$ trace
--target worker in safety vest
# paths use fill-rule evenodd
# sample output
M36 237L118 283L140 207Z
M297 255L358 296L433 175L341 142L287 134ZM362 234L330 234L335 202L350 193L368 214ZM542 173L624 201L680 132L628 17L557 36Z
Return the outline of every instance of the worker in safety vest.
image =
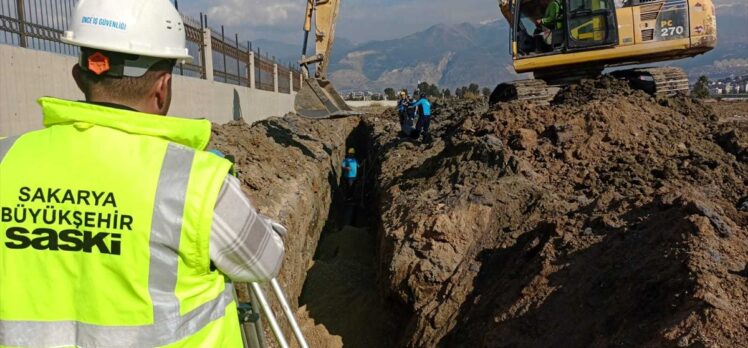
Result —
M242 347L241 333L230 278L237 281L265 281L277 276L283 257L283 227L258 214L241 190L239 181L228 174L231 162L204 151L211 135L210 121L165 117L171 102L172 69L177 62L191 59L185 44L185 32L180 15L169 0L80 0L75 9L70 27L62 36L63 42L81 47L80 62L73 67L72 75L85 97L85 103L41 97L45 129L0 140L0 346L21 347Z

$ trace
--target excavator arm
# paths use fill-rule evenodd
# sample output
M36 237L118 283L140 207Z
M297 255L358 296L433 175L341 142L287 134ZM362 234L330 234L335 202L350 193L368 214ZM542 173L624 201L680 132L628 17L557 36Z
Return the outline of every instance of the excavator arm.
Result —
M310 118L320 118L341 117L360 114L351 110L327 79L327 72L335 36L335 28L340 7L341 0L307 0L304 25L304 44L300 63L304 76L304 82L301 89L297 94L295 100L295 108L298 115ZM313 55L307 56L308 43L310 34L314 29L315 51ZM312 78L309 67L316 64L316 69Z
M340 6L340 0L307 0L306 14L304 26L305 36L305 45L304 50L306 50L308 34L314 29L315 31L315 55L306 59L302 56L302 66L317 63L317 68L315 74L315 78L326 78L329 61L335 37L335 28ZM302 55L306 55L305 51Z

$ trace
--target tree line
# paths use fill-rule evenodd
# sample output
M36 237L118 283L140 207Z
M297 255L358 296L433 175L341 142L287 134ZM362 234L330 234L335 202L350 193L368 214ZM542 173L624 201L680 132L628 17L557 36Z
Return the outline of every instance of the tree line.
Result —
M492 92L491 88L485 87L481 88L478 84L472 83L468 85L457 88L453 91L448 88L441 89L435 84L430 84L427 82L422 82L418 84L417 89L420 95L424 95L430 98L444 98L448 99L452 98L467 99L477 99L483 97L489 97ZM392 88L387 88L383 91L388 100L396 100L399 92ZM411 90L408 94L412 94Z

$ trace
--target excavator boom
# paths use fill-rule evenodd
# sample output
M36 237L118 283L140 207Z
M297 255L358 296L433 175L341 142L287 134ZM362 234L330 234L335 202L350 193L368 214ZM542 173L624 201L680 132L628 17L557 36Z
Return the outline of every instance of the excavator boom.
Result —
M327 72L335 36L335 28L340 7L340 0L307 0L307 5L305 13L304 32L304 46L300 63L304 76L304 81L300 90L297 94L295 100L295 110L298 115L310 118L320 118L341 117L360 114L350 108L334 88L331 82L327 80ZM314 30L315 48L315 54L307 57L308 38L313 29ZM312 78L309 67L316 64L316 69Z

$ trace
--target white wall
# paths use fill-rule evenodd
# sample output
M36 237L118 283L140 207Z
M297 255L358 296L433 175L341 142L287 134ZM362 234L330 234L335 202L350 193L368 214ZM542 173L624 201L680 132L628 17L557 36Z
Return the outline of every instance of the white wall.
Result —
M347 104L351 107L365 107L376 106L393 107L397 106L397 101L391 100L387 100L385 101L346 101L346 105Z
M76 86L71 76L71 68L78 60L73 57L0 44L0 136L19 134L31 130L42 128L41 110L35 100L43 96L51 96L65 99L80 100L83 96ZM176 75L173 84L174 94L169 115L192 118L205 118L220 124L242 117L246 122L251 123L273 116L282 116L293 110L294 94L276 93L227 84Z

